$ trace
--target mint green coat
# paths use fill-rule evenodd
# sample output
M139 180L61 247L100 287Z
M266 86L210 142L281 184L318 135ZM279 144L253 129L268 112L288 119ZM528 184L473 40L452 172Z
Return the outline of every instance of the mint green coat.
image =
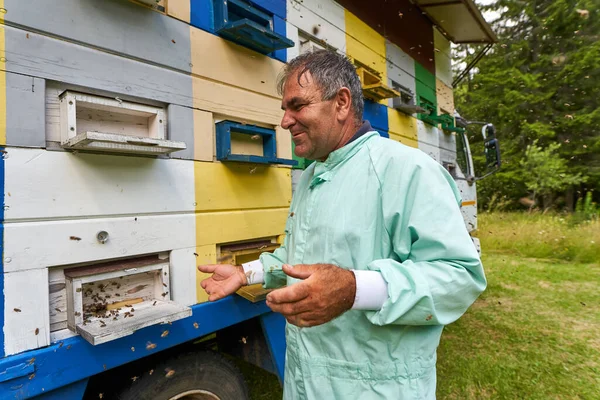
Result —
M282 263L295 264L329 263L348 269L380 271L388 286L389 298L380 311L351 310L321 326L302 329L287 323L286 332L287 348L283 399L358 399L434 399L436 386L436 350L444 326L458 319L486 287L483 269L475 247L465 227L460 210L461 198L453 180L446 170L423 152L379 136L377 132L370 132L330 154L325 162L315 162L303 172L293 199L285 230L286 236L283 246L272 253L263 253L261 259L265 272L265 287L272 288L294 283L281 270Z

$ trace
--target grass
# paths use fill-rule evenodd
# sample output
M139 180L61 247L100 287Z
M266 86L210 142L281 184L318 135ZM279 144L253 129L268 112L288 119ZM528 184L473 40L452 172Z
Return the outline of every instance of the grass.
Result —
M573 226L567 218L552 215L496 213L480 215L478 235L482 242L484 266L488 280L488 289L460 320L446 327L438 352L438 399L600 399L600 221ZM270 400L281 399L281 389L275 376L250 366L242 366L248 380L252 399Z

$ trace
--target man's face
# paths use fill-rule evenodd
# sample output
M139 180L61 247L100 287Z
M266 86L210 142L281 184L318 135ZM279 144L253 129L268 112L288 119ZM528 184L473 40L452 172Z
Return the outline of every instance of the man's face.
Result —
M288 129L292 135L292 139L295 145L295 154L300 157L316 160L324 160L337 146L341 130L336 113L336 103L335 98L324 102L321 98L321 93L312 79L310 72L306 72L300 76L300 84L298 80L298 71L288 78L285 84L282 102L282 108L285 112L281 124L284 129Z

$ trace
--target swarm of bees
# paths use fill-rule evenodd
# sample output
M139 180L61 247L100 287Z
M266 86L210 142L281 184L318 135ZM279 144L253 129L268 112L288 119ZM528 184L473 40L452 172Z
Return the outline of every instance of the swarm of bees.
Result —
M129 304L123 305L130 310L120 314L123 307L111 308L108 306L116 302L109 302L112 296L121 297L120 293L113 291L121 288L121 284L115 280L108 283L101 283L96 286L92 283L85 285L85 288L77 291L83 291L84 302L83 309L83 325L89 324L91 318L97 318L102 328L107 326L103 319L110 319L114 321L118 320L121 315L125 318L130 317L134 317L134 313L135 309ZM112 294L106 292L110 286ZM82 315L76 312L76 316ZM84 300L91 299L91 302Z

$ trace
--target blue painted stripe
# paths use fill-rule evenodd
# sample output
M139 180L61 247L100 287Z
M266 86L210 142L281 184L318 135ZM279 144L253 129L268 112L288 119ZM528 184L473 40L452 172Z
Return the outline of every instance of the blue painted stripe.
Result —
M283 19L287 18L286 13L286 0L251 0L250 3L266 11Z
M384 137L389 138L389 134L388 107L385 105L377 103L365 98L364 107L363 119L369 121L374 129L378 131L380 135Z
M151 326L140 330L129 336L94 347L79 336L70 338L45 348L26 352L0 360L0 373L19 364L32 363L36 368L35 376L31 379L27 376L0 383L0 398L22 399L34 396L68 385L104 371L174 346L217 331L245 320L271 312L264 302L252 303L239 296L235 295L213 303L205 303L192 306L193 315L189 317L169 324ZM150 343L157 344L155 348L149 350L145 347ZM168 335L161 337L165 330L169 331ZM194 323L198 324L196 329Z
M190 9L190 23L191 25L206 31L213 33L214 31L214 19L213 0L191 0Z
M287 38L287 32L286 21L278 16L273 16L273 26L274 32L283 36ZM287 48L277 50L272 54L274 58L285 63L287 62Z
M261 316L260 318L264 335L270 351L270 353L281 383L284 383L285 358L286 352L286 345L285 334L286 320L281 314L275 313L269 313Z
M5 356L5 350L4 343L5 345L4 330L4 320L5 322L4 313L5 308L4 293L4 273L3 264L4 258L3 254L4 234L4 213L5 179L5 162L4 160L5 148L0 146L0 225L0 301L0 358Z

